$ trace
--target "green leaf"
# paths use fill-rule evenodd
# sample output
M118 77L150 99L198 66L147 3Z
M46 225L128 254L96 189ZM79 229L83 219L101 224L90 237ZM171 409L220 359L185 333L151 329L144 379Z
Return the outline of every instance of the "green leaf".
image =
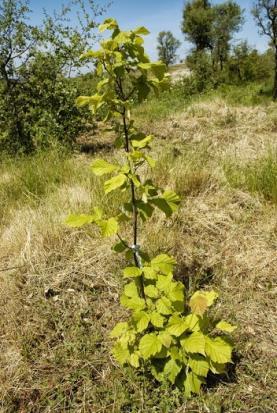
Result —
M121 305L129 309L137 311L142 310L145 308L145 302L142 298L136 297L129 298L124 294L123 294L120 299Z
M142 149L149 145L149 143L153 140L153 136L152 135L148 135L150 136L147 136L143 139L138 140L134 139L131 140L132 146L136 149Z
M181 282L177 282L173 284L168 293L168 296L170 300L174 302L178 301L180 302L184 302L184 286Z
M92 163L91 168L93 172L96 176L100 176L111 173L117 170L118 170L119 167L116 165L111 164L102 159L97 159Z
M123 347L120 343L116 343L112 350L112 352L115 358L118 362L119 364L123 365L128 362L130 361L130 353L128 349Z
M94 222L94 217L91 215L87 215L83 214L77 215L72 214L68 216L65 222L66 225L73 228L79 228L83 226L91 223Z
M111 18L109 18L105 20L104 23L99 25L98 28L100 32L104 32L106 30L114 30L118 28L118 24L116 20Z
M205 350L206 340L205 342L205 337L202 333L198 332L194 332L189 336L181 340L181 344L187 353L199 353L205 356L206 355Z
M216 324L216 328L224 332L226 332L231 333L237 329L237 326L234 326L230 324L229 323L224 321L220 321L220 322Z
M154 312L150 314L150 318L151 322L152 323L154 327L161 328L163 327L165 319L162 315L157 312Z
M104 183L104 189L106 194L107 194L116 189L121 187L125 184L127 179L126 175L122 174L119 174Z
M173 191L168 190L163 193L162 198L166 201L173 212L176 212L180 203L180 197Z
M142 311L141 312L135 313L133 316L134 319L136 323L136 328L139 333L140 333L146 330L148 326L150 321L150 317L149 316L146 312Z
M165 254L161 254L156 257L151 261L151 265L156 271L160 271L167 275L168 274L171 272L176 264L176 263L175 259Z
M159 296L159 292L157 288L153 285L150 285L144 288L145 295L151 298L158 298Z
M231 362L232 356L232 352L233 346L225 339L221 337L218 337L214 339L212 338L206 337L206 342L205 349L206 353L210 358L213 362L221 364L227 363Z
M111 332L110 335L113 338L117 338L121 336L128 331L129 327L127 322L121 322L117 324Z
M151 267L143 267L143 272L146 279L155 280L157 279L157 274L155 270Z
M170 359L165 365L164 369L164 373L172 384L174 384L177 376L180 372L182 368L182 367L178 365L174 359L170 358Z
M157 281L156 285L158 289L165 293L167 293L172 285L173 281L172 282L173 276L173 274L172 273L168 273L170 274L165 276L160 274L156 277L158 278Z
M152 72L160 81L163 80L164 76L166 72L166 65L163 63L161 62L151 63L151 70Z
M135 297L139 297L138 289L136 284L135 282L131 282L126 285L125 284L124 290L124 294L128 297L130 298Z
M139 368L140 367L139 358L138 354L134 353L132 355L131 353L130 360L130 365L135 368Z
M112 249L117 253L121 253L125 251L126 251L127 248L125 243L121 241L119 242L118 243L114 245Z
M184 384L185 390L185 394L187 398L190 398L192 393L197 394L201 393L200 392L201 385L205 383L205 380L202 378L190 372L191 373L188 373Z
M144 359L148 359L152 356L154 356L161 351L162 347L162 344L156 335L157 334L152 333L151 334L147 334L141 338L139 345L139 350L141 355Z
M147 28L143 27L145 26L141 26L137 28L132 31L137 35L146 35L150 34L150 33Z
M178 337L182 335L188 328L187 324L184 318L182 318L177 315L173 315L170 319L168 325L166 329L167 332L172 335Z
M171 344L173 339L170 334L169 334L165 331L161 331L158 336L159 338L159 339L163 345L164 346L168 349L169 348Z
M150 156L145 156L145 159L151 168L154 168L156 165L156 160L154 159Z
M168 315L172 314L173 311L171 307L171 302L165 297L160 298L162 299L157 300L156 304L156 308L159 313L163 315Z
M189 359L188 362L189 367L190 367L194 374L198 375L196 376L207 377L210 367L208 361L203 357L197 354L191 354Z
M100 221L98 224L100 226L102 234L102 236L106 237L110 237L114 235L118 232L118 223L116 219L112 217L107 220Z
M194 314L189 314L189 315L185 317L185 320L189 330L193 332L200 331L200 317Z
M123 270L123 274L124 278L133 278L138 277L142 275L142 270L137 267L128 267Z

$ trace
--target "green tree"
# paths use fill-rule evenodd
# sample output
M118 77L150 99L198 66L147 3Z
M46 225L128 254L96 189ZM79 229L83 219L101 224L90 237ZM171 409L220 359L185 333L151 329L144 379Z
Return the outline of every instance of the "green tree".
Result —
M252 11L254 17L262 35L267 35L270 39L270 43L274 50L275 67L274 72L273 100L277 100L277 0L257 0Z
M185 35L185 38L194 45L197 51L202 51L206 49L212 49L213 45L212 38L212 29L214 18L214 11L212 7L210 2L206 0L193 0L191 1L186 1L183 12L182 30Z
M76 102L81 106L88 105L93 113L114 125L114 129L117 134L115 145L121 151L120 162L110 163L103 159L95 159L91 167L93 173L97 176L109 176L103 185L106 196L115 191L120 200L121 192L129 193L129 199L118 210L115 216L109 218L100 207L95 207L90 215L72 215L68 217L67 224L75 229L92 223L97 226L104 237L117 237L119 241L112 247L116 253L124 253L129 265L123 271L124 287L120 302L129 312L128 320L118 323L110 334L116 341L112 351L114 357L121 365L129 365L136 369L147 368L158 381L179 386L188 399L193 394L198 394L210 371L217 375L225 371L226 363L231 362L233 346L228 335L237 328L223 321L217 322L208 316L208 310L216 301L219 295L214 291L197 291L192 295L188 292L185 297L184 285L179 281L174 280L173 273L176 261L166 254L161 254L151 259L141 247L139 240L143 223L153 216L155 210L160 209L167 218L177 211L180 201L179 197L174 191L160 189L149 177L149 169L154 168L155 160L148 154L154 137L146 134L137 129L131 112L136 102L135 96L141 101L145 100L152 90L157 94L168 85L166 73L166 65L160 62L152 64L144 52L142 36L149 33L145 27L139 27L130 31L121 31L115 19L107 19L100 27L101 31L108 30L112 32L111 36L102 42L100 50L85 52L84 59L94 59L99 74L102 78L97 87L97 93L91 96L80 96ZM141 167L146 173L139 174ZM130 236L129 225L132 229Z
M214 13L214 18L213 22L212 31L213 56L215 63L219 63L221 71L223 70L224 63L226 63L228 59L229 54L231 47L231 41L234 34L239 31L244 21L243 17L243 13L240 6L233 1L229 1L224 3L218 4L213 7Z
M159 59L168 66L171 64L175 63L175 62L177 58L177 51L180 46L181 46L181 42L173 36L172 32L168 31L163 31L159 33L158 38L158 45L157 47L158 51Z

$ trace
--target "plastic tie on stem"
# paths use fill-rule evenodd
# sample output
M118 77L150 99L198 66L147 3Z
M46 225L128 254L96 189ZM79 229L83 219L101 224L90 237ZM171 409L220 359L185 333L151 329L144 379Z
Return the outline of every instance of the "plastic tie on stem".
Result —
M136 244L135 246L135 244L131 246L131 248L136 258L139 268L143 268L142 261L140 254L140 245Z

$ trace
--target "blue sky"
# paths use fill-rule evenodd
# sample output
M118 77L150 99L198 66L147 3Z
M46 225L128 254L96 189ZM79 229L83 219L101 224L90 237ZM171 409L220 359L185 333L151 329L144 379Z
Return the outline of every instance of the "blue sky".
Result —
M129 29L140 25L144 25L149 29L151 33L145 40L145 46L148 53L152 59L156 59L156 39L159 32L163 30L171 30L175 36L181 40L182 45L178 53L181 59L188 53L191 47L190 43L186 42L180 28L181 23L184 0L114 0L112 5L108 9L106 16L116 18L123 29ZM251 46L255 47L262 52L267 48L268 43L268 39L259 35L257 27L252 17L250 11L254 0L236 0L245 11L245 23L242 30L236 36L236 40L247 39ZM31 8L34 12L32 19L35 23L39 23L42 17L42 10L44 6L50 12L54 9L58 9L63 2L62 0L48 0L47 3L41 0L30 0L30 4ZM105 5L108 0L96 0L99 5ZM213 4L222 2L224 0L214 0Z

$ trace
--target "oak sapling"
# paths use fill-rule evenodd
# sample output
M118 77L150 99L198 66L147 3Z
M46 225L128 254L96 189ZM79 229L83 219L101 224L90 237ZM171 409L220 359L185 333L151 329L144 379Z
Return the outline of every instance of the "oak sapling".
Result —
M225 321L215 322L207 314L208 309L214 304L218 297L216 291L197 291L190 297L186 297L183 283L174 280L173 273L176 263L174 258L166 254L161 254L151 259L144 254L139 244L139 230L144 222L152 216L157 207L169 218L176 211L180 203L180 198L174 191L161 189L148 179L139 174L140 166L147 164L150 169L155 167L155 161L148 153L154 137L137 130L131 115L131 109L135 102L145 100L152 91L157 94L169 84L165 66L162 62L151 63L143 48L143 36L149 33L145 27L139 27L131 31L121 31L115 19L108 19L99 27L101 31L108 30L112 32L111 37L102 41L100 50L86 52L82 59L94 59L97 73L102 78L97 87L97 93L92 96L82 96L77 99L78 106L88 105L92 112L104 116L106 122L113 121L117 132L116 147L124 154L125 163L111 163L97 158L92 164L92 171L96 176L111 175L104 183L105 194L115 191L130 191L130 200L123 205L116 216L106 218L101 208L95 207L90 215L70 215L67 220L67 224L72 227L80 227L86 224L96 224L104 237L118 237L118 242L112 247L116 253L125 253L130 264L122 271L123 277L126 282L119 302L130 311L129 320L118 323L111 332L111 336L116 340L112 352L116 360L123 365L128 364L138 369L143 365L148 366L155 378L159 381L178 385L187 397L200 392L201 386L205 381L209 371L218 374L223 373L227 363L231 362L233 346L228 335L236 328ZM127 221L132 227L132 239L128 240L122 234Z

